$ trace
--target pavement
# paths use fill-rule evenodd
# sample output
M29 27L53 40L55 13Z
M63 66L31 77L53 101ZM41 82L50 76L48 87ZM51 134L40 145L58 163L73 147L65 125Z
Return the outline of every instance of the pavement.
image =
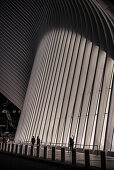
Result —
M72 169L79 170L85 170L85 157L84 159L85 154L84 153L76 152L76 165L72 165L72 154L71 152L66 150L65 153L65 162L61 162L61 150L56 148L56 154L55 161L52 161L52 148L48 147L47 150L47 159L44 159L44 148L42 147L41 146L40 151L39 160L37 157L37 147L35 146L33 150L33 155L32 157L30 156L31 146L28 145L27 153L25 155L25 145L23 145L23 149L22 154L19 154L19 150L20 146L18 148L16 153L15 154L16 146L15 144L14 146L13 153L10 152L12 151L8 152L0 151L0 170L4 168L7 169L14 169L18 170L23 169L28 169L47 170L52 168L54 170L74 170ZM90 169L97 169L95 170L101 169L101 160L100 155L90 154ZM114 157L107 156L106 159L106 165L107 169L114 170ZM7 151L8 151L8 146L6 150Z
M70 164L62 163L61 163L57 161L52 161L41 159L37 159L33 157L22 156L9 153L0 152L0 170L6 169L7 170L27 170L25 169L30 170L86 170L86 168L84 167L78 166L74 166ZM89 170L98 170L99 168L98 169L94 168L90 168Z
M36 170L49 170L47 169L52 170L50 169L55 170L63 170L66 168L58 167L57 167L53 165L37 161L25 159L24 158L12 156L13 155L0 154L0 170L6 169L7 170L7 169L10 170L8 169L13 170L27 170L25 169L30 170L28 169L33 170L31 169Z

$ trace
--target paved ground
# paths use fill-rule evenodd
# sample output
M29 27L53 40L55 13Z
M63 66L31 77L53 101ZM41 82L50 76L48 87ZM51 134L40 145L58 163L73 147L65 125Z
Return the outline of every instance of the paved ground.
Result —
M16 156L11 154L11 155L0 152L0 170L5 170L3 169L10 170L8 169L13 170L86 170L86 168L82 167L71 166L71 165L66 164L62 164L55 162L57 163L53 163L49 161L39 160L35 160L34 157L32 161L32 158L27 158ZM99 170L95 168L91 168L93 169L89 169L92 170Z
M74 169L76 168L77 170L81 168L81 169L85 169L85 158L84 153L82 153L76 152L76 166L81 167L79 168L75 167L73 168L72 166L68 166L68 164L71 165L72 163L72 154L71 152L66 150L65 155L65 164L67 164L67 166L61 166L61 150L56 148L56 153L55 162L58 162L60 163L56 165L55 163L53 165L51 160L52 154L52 148L48 147L47 152L47 160L42 163L41 161L37 160L37 162L35 161L37 153L37 149L38 148L34 147L33 155L34 157L34 161L32 160L31 159L27 160L21 157L19 159L19 153L18 155L18 157L11 156L9 155L4 155L1 151L0 156L0 168L1 166L4 168L9 169L15 169L17 170L17 168L20 169L36 169L41 170L45 169L47 170L52 168L54 170L60 170L64 169L71 170L71 168ZM90 164L91 168L100 169L101 165L101 160L100 155L98 155L90 154ZM106 163L107 169L114 170L114 157L111 157L107 156L106 159ZM40 160L42 160L44 156L44 149L42 146L40 149ZM27 154L30 159L30 153L31 147L31 146L28 145ZM24 156L25 152L25 146L23 146L23 150L22 153ZM16 144L15 146L13 151L15 154ZM20 146L19 145L17 152L18 154L19 152L19 150ZM10 147L10 151L11 153L11 149ZM2 153L2 157L1 155ZM48 165L47 163L48 161Z
M39 170L49 170L47 169L52 170L50 169L55 170L64 170L64 168L57 167L52 165L42 163L33 161L32 160L28 160L20 158L19 158L12 156L1 154L0 155L0 169L2 170L4 169L8 170L6 169L15 170L23 170L23 169L27 170L25 169L29 170L27 169L33 170L31 169L36 170L36 169Z

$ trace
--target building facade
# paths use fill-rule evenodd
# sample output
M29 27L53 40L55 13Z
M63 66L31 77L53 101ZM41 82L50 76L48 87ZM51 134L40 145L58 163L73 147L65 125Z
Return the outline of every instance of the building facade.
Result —
M13 81L10 85L10 79L7 85L2 79L0 87L1 92L5 94L20 107L22 111L17 130L15 140L17 142L26 142L31 141L33 134L36 138L38 135L43 143L51 143L59 145L68 145L69 139L70 136L74 135L74 140L76 147L81 148L97 149L97 147L102 150L114 151L114 68L114 26L113 13L106 9L106 5L102 1L99 3L95 0L82 0L44 1L17 2L19 7L15 7L15 3L16 2L11 2L11 7L14 7L12 14L22 21L24 17L25 25L22 24L22 40L17 40L19 50L18 52L14 50L14 54L18 58L13 58L11 64L8 65L8 61L6 59L6 70L12 68L10 76L8 75ZM27 38L20 53L19 44L25 37ZM25 16L19 18L21 10ZM6 76L6 71L3 72L2 77ZM18 15L14 14L16 9L18 11ZM2 56L6 50L2 49ZM17 64L17 67L10 67ZM12 97L13 90L15 95ZM31 15L32 21L29 19ZM11 58L6 56L9 60ZM16 85L12 84L15 82ZM27 27L25 31L25 26Z

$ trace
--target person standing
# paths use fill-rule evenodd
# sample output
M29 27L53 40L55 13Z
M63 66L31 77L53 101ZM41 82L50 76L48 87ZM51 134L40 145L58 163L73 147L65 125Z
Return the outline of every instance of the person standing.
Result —
M72 150L74 146L74 136L72 134Z
M70 147L71 152L72 151L74 144L74 136L73 136L71 137L70 137L69 141Z
M7 142L6 141L6 137L3 137L3 143Z
M38 135L37 138L37 145L40 146L40 139Z
M32 144L33 146L35 142L35 137L33 136L31 140Z

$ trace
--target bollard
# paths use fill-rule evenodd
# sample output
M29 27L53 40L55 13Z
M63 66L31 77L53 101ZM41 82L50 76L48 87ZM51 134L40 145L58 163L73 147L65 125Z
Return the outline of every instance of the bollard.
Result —
M37 145L37 158L39 158L40 154L39 156L40 152L40 145Z
M22 156L23 145L20 145L20 150L19 152Z
M34 146L32 145L31 144L31 149L30 156L33 156L33 150Z
M55 147L52 147L52 160L55 160Z
M75 165L76 165L76 149L72 149L72 164Z
M25 154L27 157L28 146L29 145L25 145Z
M1 141L0 146L0 150L2 150L2 145L3 143Z
M12 154L14 150L14 144L12 144L11 151Z
M5 151L4 149L5 153L7 148L7 143L5 143Z
M106 170L106 156L105 151L101 151L100 153L101 157L101 170Z
M47 159L47 146L44 146L44 159Z
M65 148L61 148L61 162L65 162Z
M1 141L0 143L0 151L1 149Z
M6 143L2 143L2 151L4 151L4 144Z
M15 154L16 153L17 155L18 151L18 144L16 144Z
M3 141L1 144L1 149L0 150L4 151L3 150Z
M85 166L86 168L90 168L90 157L89 150L86 149L85 152Z
M10 152L10 142L8 145L8 152Z

